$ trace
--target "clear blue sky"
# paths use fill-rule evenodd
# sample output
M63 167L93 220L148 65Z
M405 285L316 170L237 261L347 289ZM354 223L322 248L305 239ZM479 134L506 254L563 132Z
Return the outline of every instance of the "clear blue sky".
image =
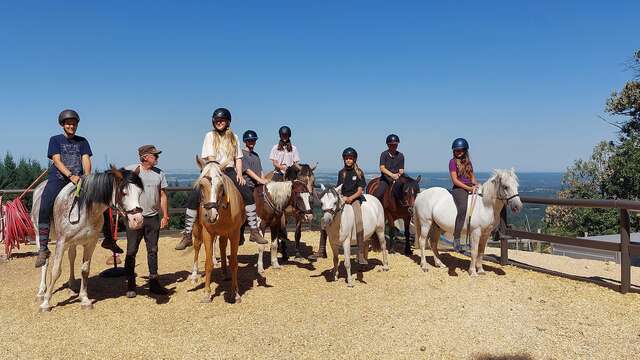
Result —
M374 1L214 1L0 1L0 151L44 161L49 136L60 132L56 116L65 107L77 109L82 117L78 133L90 139L97 168L109 161L121 165L135 162L137 146L151 142L163 150L160 166L166 169L194 169L193 155L199 152L214 107L226 106L234 113L232 126L238 134L251 127L261 135L257 149L266 162L279 125L290 125L304 162L319 162L322 169L335 169L341 165L340 152L348 145L359 150L361 167L374 170L388 132L399 134L408 170L447 171L451 140L461 135L470 141L477 170L514 166L518 171L561 171L575 159L588 156L598 140L615 138L615 130L598 119L608 95L632 76L623 66L640 44L639 1L502 1L410 2Z

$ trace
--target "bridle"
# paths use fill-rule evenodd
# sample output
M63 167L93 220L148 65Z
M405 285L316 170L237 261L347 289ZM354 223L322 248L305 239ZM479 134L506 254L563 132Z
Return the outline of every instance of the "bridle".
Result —
M337 198L337 202L338 204L334 210L334 208L323 210L323 214L329 214L333 217L335 217L335 215L343 210L345 206L345 203L341 201L340 197L335 189L336 188L330 187L319 194L318 196L320 199L326 194L330 192L331 193Z
M143 212L143 209L139 206L129 210L126 210L123 206L122 201L124 198L124 188L129 184L135 184L130 181L123 181L122 185L117 186L117 190L113 200L112 207L116 209L119 212L125 215L133 215L138 214Z
M217 202L205 202L201 205L205 210L209 210L214 209L219 210L219 207ZM212 179L211 176L205 175L206 176L202 176L202 178L207 180L211 183L212 183ZM225 207L224 203L222 207L225 208L226 206ZM223 190L223 194L224 196L224 192Z
M520 196L519 193L509 196L505 195L501 196L502 188L502 180L500 179L498 186L500 190L498 192L498 197L497 195L498 200L502 200L506 207L510 201L515 198Z
M309 209L307 210L301 207L300 204L304 200L301 198L301 194L307 193L311 195L308 190L307 185L304 181L296 179L292 181L292 195L291 199L294 210L300 213L305 215L312 214L312 211L310 201L309 202ZM306 191L299 192L293 191L293 187L296 183L300 183L304 187ZM309 200L312 199L310 195Z

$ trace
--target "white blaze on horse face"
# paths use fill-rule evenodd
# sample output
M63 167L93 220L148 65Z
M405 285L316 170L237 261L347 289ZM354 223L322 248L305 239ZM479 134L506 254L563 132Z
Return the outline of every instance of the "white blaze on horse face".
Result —
M218 177L213 177L211 180L211 190L209 194L209 198L207 202L211 204L216 204L220 200L218 197L218 193L222 186L222 180ZM219 214L216 206L205 210L205 214L207 219L210 223L214 223L217 221Z
M134 184L130 183L125 186L125 188L122 200L122 205L125 211L130 211L141 207L140 202L140 197L143 190ZM128 227L134 230L140 229L143 224L143 217L141 213L134 214L127 214Z
M335 196L333 192L327 192L320 199L321 203L321 207L324 213L321 222L321 226L323 229L330 225L333 219L333 215L326 211L334 210L334 212L337 208L337 203L338 199Z
M310 193L301 193L300 195L303 201L305 211L311 211L310 200ZM311 221L313 218L313 214L309 213L311 214L305 214L305 217L304 217L306 221Z

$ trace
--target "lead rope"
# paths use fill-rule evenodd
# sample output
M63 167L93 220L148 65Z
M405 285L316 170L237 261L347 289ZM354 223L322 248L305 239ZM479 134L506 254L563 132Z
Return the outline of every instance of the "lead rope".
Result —
M466 238L467 246L471 246L470 242L471 232L471 220L477 200L478 195L477 190L478 189L474 187L472 191L471 207L467 212L467 234Z

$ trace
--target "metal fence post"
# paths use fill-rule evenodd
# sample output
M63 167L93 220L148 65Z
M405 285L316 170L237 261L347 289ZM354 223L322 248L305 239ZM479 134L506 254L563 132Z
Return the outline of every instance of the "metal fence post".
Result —
M620 292L624 294L630 291L630 256L629 252L630 238L630 222L628 210L624 209L620 209L620 237L621 269L621 283Z

